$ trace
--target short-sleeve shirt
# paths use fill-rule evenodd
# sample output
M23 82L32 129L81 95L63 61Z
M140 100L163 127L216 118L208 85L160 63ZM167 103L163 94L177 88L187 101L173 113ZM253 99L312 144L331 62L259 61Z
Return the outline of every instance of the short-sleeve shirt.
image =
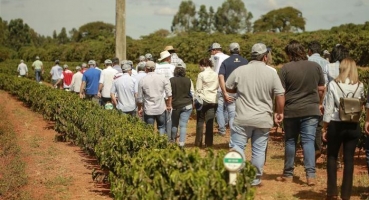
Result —
M240 66L245 65L248 63L247 59L246 59L241 56L237 54L232 54L229 58L225 59L222 63L219 70L219 75L223 75L224 77L225 82L229 76L236 68Z
M136 102L134 94L135 92L135 84L136 80L127 73L124 73L123 75L113 81L111 88L110 93L114 94L117 93L118 99L117 105L117 109L122 111L123 112L130 112L136 109Z
M101 93L102 97L106 98L110 98L110 92L113 82L114 77L118 72L117 70L112 68L113 67L108 66L106 69L102 70L100 77L99 83L103 84L103 87Z
M159 74L163 76L167 79L168 79L168 80L174 76L174 72L175 66L166 62L162 63L161 63L156 66L155 73Z
M86 94L91 95L97 95L98 91L100 75L102 71L94 68L90 68L83 73L82 81L86 82L86 86L85 91L86 89Z
M283 95L284 91L285 91L278 76L279 75L263 62L259 61L252 61L245 66L236 68L226 81L226 88L233 89L237 88L238 97L236 100L236 112L234 124L245 126L250 126L260 128L271 128L273 125L273 100L275 95Z
M40 60L35 60L37 61L34 61L32 65L32 66L35 67L33 68L38 70L42 68L43 64Z
M51 79L52 77L52 80L57 80L62 78L63 69L58 65L56 65L52 67L50 71L50 74L52 75Z
M286 91L285 96L285 101L284 118L291 118L313 116L320 116L319 104L320 100L318 90L318 86L324 86L325 82L323 75L322 69L319 64L315 62L304 60L299 61L293 61L288 63L283 66L280 72L280 78L283 85Z

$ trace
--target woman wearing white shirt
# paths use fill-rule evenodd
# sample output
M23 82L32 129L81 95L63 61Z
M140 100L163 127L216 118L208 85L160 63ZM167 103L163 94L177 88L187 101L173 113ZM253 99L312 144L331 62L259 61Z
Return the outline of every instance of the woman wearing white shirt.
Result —
M213 125L217 106L217 92L219 85L218 74L212 70L212 62L208 59L204 58L199 61L199 66L201 71L198 76L196 84L196 94L202 99L203 103L202 109L197 111L197 118L196 131L195 146L201 147L203 139L203 128L204 122L206 126L205 137L205 147L211 147L213 144Z
M364 92L364 86L358 79L358 74L355 61L350 58L347 58L342 60L339 66L339 76L328 84L325 99L323 122L322 139L327 142L327 173L328 177L327 184L327 195L326 199L338 199L337 178L337 160L338 154L341 144L343 144L344 166L343 173L343 177L341 189L341 199L350 199L353 181L353 172L354 168L353 163L356 146L361 135L360 123L342 122L339 117L339 110L338 106L340 103L340 98L350 93L351 96L353 93L355 98L361 98Z

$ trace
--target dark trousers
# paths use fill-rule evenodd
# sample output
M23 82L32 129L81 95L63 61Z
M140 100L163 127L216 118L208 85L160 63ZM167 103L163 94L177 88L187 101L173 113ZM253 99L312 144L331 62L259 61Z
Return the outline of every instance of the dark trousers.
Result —
M315 151L317 151L321 152L322 148L322 134L323 120L323 116L320 116L319 119L318 124L316 129L315 146Z
M343 176L341 190L341 198L346 199L350 199L352 189L353 181L354 161L354 157L355 151L361 132L359 124L357 123L339 122L331 121L328 128L327 149L327 195L329 196L338 195L337 182L337 162L338 154L341 144L343 144L343 157L344 163Z
M195 146L201 147L202 146L203 136L203 128L204 122L206 127L205 134L205 147L211 147L213 144L213 129L214 121L217 105L218 104L212 103L208 103L204 101L202 110L198 111L197 112L196 136L195 141Z

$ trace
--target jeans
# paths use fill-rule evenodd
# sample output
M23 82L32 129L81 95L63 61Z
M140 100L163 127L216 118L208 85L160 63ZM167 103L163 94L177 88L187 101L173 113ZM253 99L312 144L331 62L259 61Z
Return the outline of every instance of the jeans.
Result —
M180 109L173 109L172 114L172 118L171 116L172 122L171 136L170 140L171 142L175 142L176 140L178 129L178 125L180 128L180 133L179 144L180 146L184 146L186 138L186 130L188 121L190 116L192 112L192 104L184 107Z
M41 69L35 69L35 74L36 82L40 82L41 81L41 77L42 71Z
M214 119L217 107L217 104L213 103L208 103L204 101L202 109L199 111L197 111L197 118L196 131L195 146L202 147L203 136L203 132L204 122L206 126L205 137L205 147L211 147L213 144L213 129Z
M315 178L315 146L314 148L316 130L319 118L319 116L307 116L305 117L289 118L285 118L283 124L284 122L285 138L285 161L284 166L283 175L287 177L292 177L294 172L294 162L296 151L296 146L298 139L300 133L301 142L303 150L304 162L306 177L311 178Z
M265 161L265 154L267 146L269 134L269 128L260 128L245 126L233 125L231 130L230 147L240 153L245 161L245 156L244 151L247 144L248 139L251 138L252 152L251 163L255 166L257 170L255 179L253 180L252 185L259 185L261 182L261 177L263 173L263 168Z
M367 165L368 175L369 173L369 136L368 135L366 136L365 147L366 159Z
M225 102L224 97L222 92L218 92L218 105L216 114L218 126L219 126L218 130L220 134L224 135L226 132L226 124L228 123L231 129L235 116L235 102L229 103Z
M320 116L319 119L318 124L316 129L315 146L315 151L317 151L321 152L322 148L322 136L323 120L323 116Z
M172 117L172 113L171 111L167 111L166 109L165 114L165 131L167 135L169 141L171 141L172 127L172 120L171 115Z
M338 195L337 180L337 165L338 153L342 143L343 145L343 153L344 163L343 176L341 190L341 199L349 199L351 195L352 188L353 182L354 160L355 150L361 134L361 130L358 123L351 123L343 122L331 121L328 127L327 144L327 195L329 196Z
M145 123L152 125L154 125L154 124L156 120L157 126L157 128L161 136L165 134L165 115L166 111L165 110L162 114L158 115L150 115L144 114L144 119Z

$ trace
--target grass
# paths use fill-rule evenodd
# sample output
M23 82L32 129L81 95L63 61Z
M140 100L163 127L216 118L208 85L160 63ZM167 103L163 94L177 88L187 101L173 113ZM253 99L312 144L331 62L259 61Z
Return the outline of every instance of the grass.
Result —
M25 164L22 160L21 156L20 147L17 145L15 132L14 131L7 121L2 119L0 122L0 163L2 163L0 166L0 198L7 199L31 199L29 194L20 190L21 187L27 184L27 176L25 172ZM0 105L0 113L4 109Z

